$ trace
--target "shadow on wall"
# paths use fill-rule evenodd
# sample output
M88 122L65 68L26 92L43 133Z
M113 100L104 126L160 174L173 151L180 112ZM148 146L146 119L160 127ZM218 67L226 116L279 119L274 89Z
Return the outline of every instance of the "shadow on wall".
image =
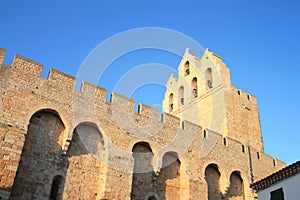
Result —
M161 199L159 200L170 199L175 200L180 199L180 176L179 172L180 168L180 162L176 153L170 152L166 153L163 157L163 162L162 169L159 174L154 172L152 164L152 160L154 155L151 148L149 144L145 142L140 142L135 144L132 150L133 154L134 162L131 196L131 200L143 199L147 198L147 200L154 200Z
M220 189L220 183L219 185L221 175L219 171L218 166L215 164L212 164L208 165L205 171L205 179L207 183L208 199L209 200L223 199L226 200L244 200L243 181L241 177L239 172L236 171L231 174L230 179L230 184L229 188L225 191L225 194L222 193Z
M64 199L96 199L98 190L98 185L100 181L101 168L99 160L98 160L101 153L104 146L103 136L98 129L96 125L89 123L82 123L77 126L74 130L72 140L67 153L69 164L67 171L65 188L64 193Z
M153 192L155 192L154 183L155 185L155 175L152 164L153 154L152 150L149 144L145 142L139 142L133 146L132 153L133 151L134 165L132 183L131 195L131 199L133 200L144 199L147 194Z
M33 115L30 120L27 133L25 137L25 140L19 164L16 174L10 198L13 199L39 199L56 195L58 199L62 197L62 193L64 185L64 176L66 172L65 169L69 162L64 157L61 147L63 134L65 127L56 111L50 110L41 110Z
M100 165L98 160L95 154L103 149L103 138L97 127L90 123L84 123L77 126L73 132L73 137L67 153L63 152L61 146L65 127L57 112L52 110L41 110L31 117L20 160L11 192L10 199L45 199L58 200L63 198L72 199L95 199L97 193ZM10 191L10 187L1 190ZM86 149L86 141L90 146ZM85 145L81 142L83 137Z
M4 187L0 188L0 200L4 199L8 199L9 198L8 194L11 190L13 188L7 188Z
M223 199L230 200L244 200L243 180L242 179L239 172L235 171L237 172L233 172L230 177L230 185L228 190L225 195L225 198Z
M161 199L166 199L179 200L180 198L180 166L181 164L179 159L177 153L173 152L166 152L168 153L164 154L163 159L162 168L158 178L158 185L161 190Z

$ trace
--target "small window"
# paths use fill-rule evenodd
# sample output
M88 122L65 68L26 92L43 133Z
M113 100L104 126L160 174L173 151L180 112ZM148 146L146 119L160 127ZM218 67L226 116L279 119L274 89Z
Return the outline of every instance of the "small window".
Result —
M238 91L238 95L241 95L241 91L239 89Z
M257 159L260 160L261 159L260 154L261 153L257 152Z
M227 139L225 138L223 138L223 142L224 146L227 146Z
M182 122L181 126L182 124L182 130L184 130L184 122Z
M184 75L186 76L190 74L189 61L186 61L184 65Z
M276 161L277 160L273 159L273 166L276 167Z
M284 200L284 195L283 188L278 188L280 189L275 190L270 193L271 196L271 200Z
M250 99L250 95L248 93L247 98L249 101Z
M206 138L207 136L206 130L204 129L203 133L203 137Z
M245 147L246 146L242 145L242 152L245 153Z

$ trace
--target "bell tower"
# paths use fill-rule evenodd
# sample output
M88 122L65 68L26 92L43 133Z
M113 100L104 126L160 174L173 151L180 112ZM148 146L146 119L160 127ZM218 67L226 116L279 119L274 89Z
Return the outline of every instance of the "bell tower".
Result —
M258 150L263 151L262 138L258 111L256 99L254 96L242 91L231 85L230 76L230 72L222 58L206 49L201 58L198 58L190 53L188 48L186 51L178 67L178 78L171 75L166 85L166 90L163 102L163 111L179 117L180 119L189 121L216 132L222 134L223 137L230 137L246 145L252 146Z

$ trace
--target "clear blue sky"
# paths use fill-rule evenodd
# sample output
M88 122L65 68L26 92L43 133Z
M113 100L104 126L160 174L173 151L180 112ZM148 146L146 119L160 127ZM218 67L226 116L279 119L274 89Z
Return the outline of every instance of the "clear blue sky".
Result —
M90 51L101 42L113 35L132 28L151 27L161 27L175 30L184 33L222 57L231 71L232 84L256 96L258 101L263 133L265 152L284 161L288 164L300 159L300 143L299 119L300 107L299 103L300 73L299 59L300 53L300 3L296 0L271 0L261 1L257 0L247 1L236 0L218 1L111 1L104 0L92 1L24 1L9 0L0 2L0 46L8 51L5 62L9 64L16 53L40 62L44 64L43 77L47 76L49 68L56 68L75 77L81 64ZM171 66L175 69L179 63L179 57L161 51L147 50L126 55L114 62L107 72L107 76L99 84L111 91L116 81L127 71L138 65L153 62L160 63ZM148 85L138 90L132 97L138 102L142 101L151 105L160 104L163 97L164 87L156 85ZM142 95L144 90L152 91L147 95Z

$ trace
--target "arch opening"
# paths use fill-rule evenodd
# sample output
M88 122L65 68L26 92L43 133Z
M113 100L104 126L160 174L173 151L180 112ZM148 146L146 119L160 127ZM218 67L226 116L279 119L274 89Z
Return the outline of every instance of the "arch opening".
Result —
M132 149L134 164L132 182L131 195L131 199L133 200L140 199L144 199L145 195L150 193L153 192L153 187L151 187L151 185L156 184L156 177L153 169L152 162L154 154L153 153L150 145L146 142L139 142L134 145Z
M217 165L215 164L211 164L207 166L205 170L205 178L207 185L207 190L208 200L212 200L219 199L222 197L222 194L220 190L220 177L221 175Z
M58 175L54 177L52 183L50 194L50 200L57 200L62 199L63 191L63 185L64 181L62 180L64 180L62 176Z
M159 179L159 187L162 188L161 199L170 199L179 200L180 198L180 169L181 163L178 157L178 154L174 152L168 152L163 155L162 162L162 168L160 172Z
M69 164L66 174L67 172L65 187L68 193L64 194L64 199L85 199L83 198L93 199L97 196L97 192L101 183L101 176L104 176L101 164L105 150L104 147L104 142L103 135L95 124L90 122L83 122L76 126L73 131L73 136L67 152L66 156L69 162Z
M236 171L232 173L230 177L230 185L226 195L225 194L225 199L228 200L244 200L244 185L243 180L240 174L241 173Z
M61 158L63 135L65 130L65 126L58 114L55 110L45 109L46 110L41 110L32 115L30 119L22 151L11 194L11 199L30 199L34 197L38 199L44 198L43 194L49 194L49 188L51 188L51 182L43 182L52 174L57 173L57 166L63 165L67 165L67 160Z

